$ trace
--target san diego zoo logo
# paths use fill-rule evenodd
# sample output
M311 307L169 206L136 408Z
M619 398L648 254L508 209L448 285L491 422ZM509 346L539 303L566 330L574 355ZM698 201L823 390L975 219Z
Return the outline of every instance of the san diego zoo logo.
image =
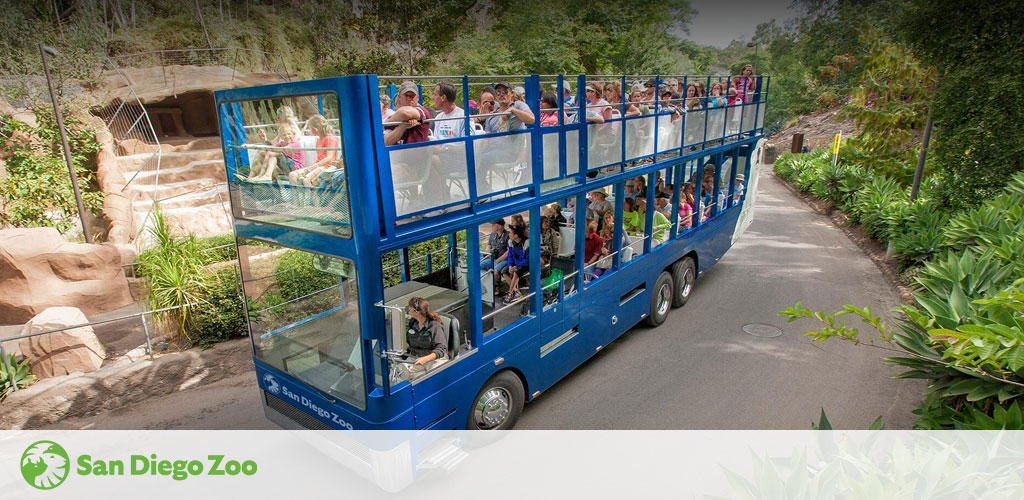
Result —
M280 390L280 386L278 382L275 377L271 373L266 373L263 378L264 383L266 386L268 391L275 395L279 394Z
M55 488L63 483L69 474L69 456L62 446L52 441L43 440L32 444L25 451L22 456L20 465L22 474L28 484L38 489L47 490Z

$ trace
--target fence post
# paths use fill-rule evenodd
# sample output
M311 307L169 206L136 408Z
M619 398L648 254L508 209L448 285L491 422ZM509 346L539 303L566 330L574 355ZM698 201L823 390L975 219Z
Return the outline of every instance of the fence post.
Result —
M19 390L17 382L14 378L13 374L14 372L13 367L10 365L8 357L3 347L3 343L0 341L0 357L2 357L3 363L9 375L10 379L12 383L13 391L15 392Z
M146 315L144 311L141 317L143 326L146 339L147 352L151 361L153 360L153 353L151 341L148 329L148 324L146 320Z

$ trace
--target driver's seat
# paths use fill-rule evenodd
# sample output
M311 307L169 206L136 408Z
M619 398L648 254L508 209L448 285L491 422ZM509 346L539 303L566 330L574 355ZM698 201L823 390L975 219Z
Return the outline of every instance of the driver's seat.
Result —
M462 334L459 320L455 317L442 313L438 313L441 318L442 326L448 335L447 350L449 360L453 360L458 356L460 348L462 344Z

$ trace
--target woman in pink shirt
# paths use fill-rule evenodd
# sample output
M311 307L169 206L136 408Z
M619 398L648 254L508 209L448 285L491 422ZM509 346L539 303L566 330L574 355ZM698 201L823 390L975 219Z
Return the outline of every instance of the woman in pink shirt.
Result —
M756 93L756 78L753 73L753 67L751 64L747 64L742 68L740 77L736 81L736 90L743 103L749 103L753 94Z
M308 121L308 127L318 136L315 144L316 162L304 168L296 169L289 173L289 179L292 184L301 183L306 186L319 185L318 176L327 169L335 166L338 162L338 152L339 139L334 134L333 128L323 116L318 114L311 117Z
M264 174L252 180L257 181L271 181L280 173L289 173L293 170L302 169L304 165L304 159L299 141L300 133L298 128L294 126L285 126L282 131L280 138L272 147L281 149L270 149L271 154L268 159Z
M540 107L541 111L540 115L541 119L540 123L542 127L549 126L554 126L559 124L558 113L558 103L557 98L554 93L549 91L550 92L544 92L541 97ZM570 123L567 117L563 116L563 123Z

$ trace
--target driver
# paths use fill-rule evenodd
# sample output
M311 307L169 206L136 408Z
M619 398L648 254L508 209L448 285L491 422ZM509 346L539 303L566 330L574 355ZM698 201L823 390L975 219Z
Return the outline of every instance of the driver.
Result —
M410 319L407 326L406 341L408 346L406 355L415 359L413 363L403 363L398 365L403 368L407 379L417 376L430 370L444 362L447 354L447 336L440 321L440 316L435 312L431 311L427 300L421 297L412 297L409 301L406 312Z

